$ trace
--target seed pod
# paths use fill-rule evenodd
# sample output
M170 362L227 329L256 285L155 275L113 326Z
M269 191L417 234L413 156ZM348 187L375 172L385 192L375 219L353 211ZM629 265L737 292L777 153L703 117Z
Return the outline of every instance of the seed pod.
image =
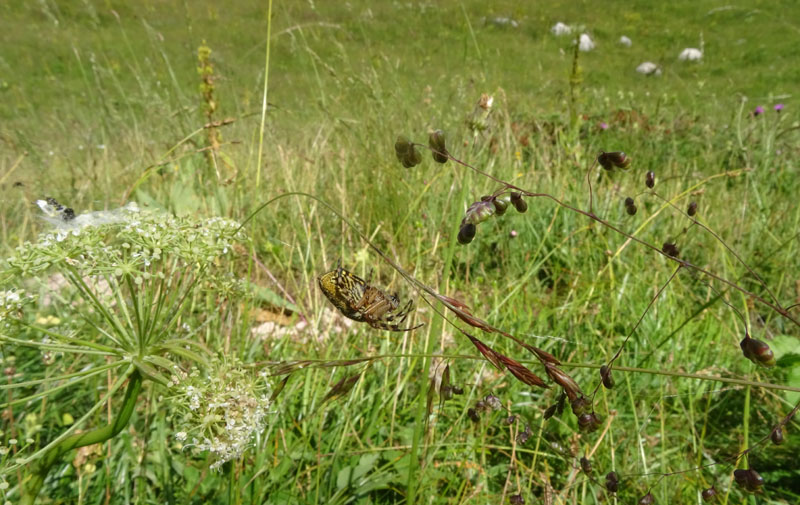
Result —
M528 208L527 202L523 199L521 194L517 192L512 192L510 195L510 201L519 213L525 213Z
M585 457L581 457L580 462L581 468L584 473L588 475L592 475L592 467L591 463L589 459Z
M512 415L508 417L507 417L505 421L506 424L509 425L513 424L516 421L517 417L516 415Z
M630 158L623 152L620 151L616 152L602 152L597 159L600 164L605 170L610 171L615 167L623 169L628 169L631 163Z
M716 495L716 491L714 487L713 486L704 490L703 490L701 494L703 501L708 501L715 497Z
M637 208L636 206L632 204L632 205L626 207L626 210L627 214L632 216L636 214L637 212Z
M395 145L396 156L406 169L418 165L422 161L420 153L407 137L401 135L397 137Z
M764 485L764 479L758 473L758 472L751 468L752 469L738 469L734 471L734 478L736 483L747 491L750 492L756 492Z
M613 470L606 475L605 484L606 488L609 492L614 493L618 492L619 484L617 475Z
M603 385L608 389L612 389L615 384L613 378L611 374L611 369L604 365L600 367L600 372Z
M592 405L590 401L583 396L579 396L574 400L571 403L572 410L575 415L578 416L592 411Z
M511 495L509 498L509 503L512 505L524 505L525 501L522 495L520 494L514 494L516 495Z
M530 425L526 424L524 431L518 433L515 440L518 444L523 445L529 440L532 435L532 431Z
M596 431L599 427L601 421L598 415L594 412L586 414L581 414L578 418L578 426L580 431L586 433L590 433Z
M544 419L546 420L551 418L556 412L558 408L558 404L554 404L547 408L544 413Z
M463 223L460 228L458 235L458 242L463 245L470 243L474 238L476 234L476 228L475 224L469 223Z
M488 199L472 203L467 210L464 218L462 222L471 223L476 225L487 220L496 213L496 208L491 202L491 197L483 197Z
M680 253L679 249L677 247L674 243L669 242L665 242L662 247L662 251L666 254L673 257L678 257Z
M499 198L494 198L493 202L496 211L496 215L500 216L504 214L508 207L508 202L503 199Z
M480 421L480 417L476 410L473 408L469 408L467 412L467 417L468 415L469 419L476 423Z
M768 368L774 366L776 363L773 352L766 343L752 338L747 334L744 339L740 342L740 347L742 350L744 356L755 364Z
M771 440L774 445L779 445L783 444L784 440L783 431L781 426L778 426L771 434L770 436Z
M654 187L655 183L655 175L653 171L648 171L646 174L645 183L647 187L651 189Z
M627 207L633 206L635 203L633 198L631 197L626 197L624 201L624 205Z
M687 213L689 216L693 216L696 214L697 210L697 204L695 201L691 201L687 209Z
M438 163L445 164L448 160L448 153L445 144L445 136L443 130L435 130L429 134L429 146L432 151L432 158Z
M654 503L654 499L653 495L649 492L641 498L638 502L638 505L651 505Z

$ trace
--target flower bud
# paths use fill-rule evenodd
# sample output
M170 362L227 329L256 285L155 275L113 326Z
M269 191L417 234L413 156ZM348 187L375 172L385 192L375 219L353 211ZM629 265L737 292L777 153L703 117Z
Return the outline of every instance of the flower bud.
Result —
M669 256L675 257L679 257L680 252L675 243L665 242L662 247L662 251Z
M460 228L458 235L458 242L463 245L470 243L474 238L476 234L476 228L475 224L469 223L463 223Z
M715 497L716 495L716 491L714 487L713 486L711 487L706 489L702 491L701 496L703 500L704 501L708 501Z
M605 482L605 486L609 493L614 493L618 492L619 484L617 475L613 470L606 475Z
M648 171L646 174L645 183L647 187L651 189L654 187L655 183L655 175L653 171Z
M615 384L612 376L611 375L611 369L604 365L600 367L600 372L603 385L608 389L612 389Z
M638 505L651 505L654 503L654 499L653 495L649 492L641 498L638 502Z
M783 444L784 440L783 431L781 426L778 426L771 434L770 436L771 440L774 445L779 445Z
M592 467L591 463L589 459L585 457L581 457L580 462L581 468L584 473L588 475L592 475Z
M445 138L443 130L436 130L429 134L429 146L432 151L432 158L438 163L445 164L448 160L448 153L445 144Z
M761 366L769 368L775 365L776 361L773 353L769 346L764 342L752 338L747 334L744 339L740 342L740 347L745 357L754 363Z
M687 214L690 216L694 216L696 214L697 210L697 203L693 200L688 206L687 210Z
M515 192L510 193L510 201L515 208L519 213L525 213L528 208L527 202L523 199L521 193Z

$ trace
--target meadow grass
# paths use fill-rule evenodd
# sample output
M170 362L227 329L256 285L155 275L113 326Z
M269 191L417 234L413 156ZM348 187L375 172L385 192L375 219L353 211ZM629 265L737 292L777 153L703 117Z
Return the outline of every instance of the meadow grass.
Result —
M48 226L32 201L50 195L79 211L117 208L128 200L183 216L223 216L242 221L263 203L289 191L313 194L345 216L392 260L429 287L468 304L475 316L557 356L587 393L601 380L597 368L612 357L676 266L667 259L545 199L529 199L527 214L509 213L480 225L474 243L459 247L455 238L466 206L499 188L496 183L452 162L403 169L392 148L399 133L425 144L430 129L444 129L452 155L516 186L553 195L576 207L588 209L587 169L600 151L624 150L634 160L630 171L592 171L593 211L611 224L656 245L675 240L690 261L768 299L765 289L725 247L678 212L696 200L701 218L763 278L784 307L798 302L798 122L796 113L798 6L790 1L721 5L717 2L552 2L527 6L514 2L274 2L269 78L265 84L266 3L43 1L0 5L4 49L0 53L0 234L4 256ZM181 447L167 388L146 382L129 427L98 449L58 461L40 495L41 503L407 503L502 503L518 493L529 503L632 503L650 490L657 503L698 503L700 490L716 484L721 503L798 503L797 422L786 425L786 444L754 448L748 461L766 480L763 493L747 494L732 483L733 466L724 464L663 477L732 456L766 435L800 399L799 394L750 383L800 388L798 327L752 298L683 269L659 296L616 362L614 390L599 389L595 404L604 424L594 434L581 434L570 414L544 420L543 411L557 399L558 389L531 389L495 369L347 224L316 200L293 194L266 207L244 225L249 239L229 269L257 286L254 300L229 309L198 293L185 320L212 355L270 372L276 362L375 359L351 366L307 368L293 372L273 404L266 426L244 457L211 471L211 459ZM414 333L387 333L342 319L319 291L316 276L333 269L338 258L351 271L417 302ZM79 389L67 389L40 401L17 405L4 416L3 440L32 438L31 448L42 447L90 409L120 377L110 375ZM2 355L10 383L56 374L37 351L3 344ZM200 94L199 47L211 48L216 120L236 120L218 128L220 148L208 157L208 101ZM742 313L753 336L770 343L779 358L777 368L760 369L742 356L743 321L730 306ZM557 21L585 25L598 49L579 55L574 73L571 37L555 38L548 30ZM445 369L465 392L445 402L429 399L430 374ZM484 343L542 374L533 356L496 334L479 334ZM482 92L495 97L486 130L469 127ZM473 423L467 410L492 393L511 411L485 412ZM613 469L622 478L617 499L603 493L603 476ZM678 63L677 54L704 41L702 63ZM664 75L649 78L633 71L645 59L662 65ZM646 171L656 172L656 191L676 207L643 193ZM5 475L8 500L18 500L19 471ZM582 455L591 455L596 482L577 472ZM333 385L358 374L351 390L327 399ZM270 96L263 140L259 138L264 84ZM634 196L639 212L627 216L622 200ZM492 22L502 15L520 22L517 28ZM111 415L99 412L89 426L103 425ZM616 43L623 33L634 41L630 49ZM516 436L528 426L532 436L523 444ZM34 317L54 316L42 305Z

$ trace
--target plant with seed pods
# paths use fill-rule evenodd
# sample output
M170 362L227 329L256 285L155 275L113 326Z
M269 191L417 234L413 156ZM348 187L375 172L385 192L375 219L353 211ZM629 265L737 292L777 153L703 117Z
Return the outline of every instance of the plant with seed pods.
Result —
M601 368L601 384L610 389L614 384L611 374L611 365L620 355L644 316L669 283L682 271L690 271L694 277L705 276L730 288L741 292L769 308L795 325L800 324L772 295L769 299L758 295L745 288L683 258L675 240L665 240L660 247L635 236L596 215L592 206L591 167L587 173L589 185L589 210L582 210L549 194L532 192L497 178L456 158L445 148L443 136L432 135L428 146L436 162L443 163L448 160L500 184L500 188L469 206L459 226L458 241L462 244L469 244L476 236L477 225L495 216L503 216L510 202L520 213L528 209L527 199L542 198L549 200L661 255L677 264L677 269L651 300L641 317L612 359ZM562 411L567 398L581 432L591 433L603 423L593 407L594 392L588 396L583 393L575 380L560 369L557 358L545 359L538 353L534 353L545 370L547 376L560 387L561 393L557 402L546 409L544 415L546 419ZM744 356L758 365L769 367L775 364L773 353L765 342L751 338L747 332L740 344ZM497 353L473 336L465 333L485 358L499 368L505 367L520 380L527 381L519 363ZM455 307L445 304L460 320L489 333L500 333L530 350L530 346L509 334L474 317L471 313L460 310L466 308L460 301ZM631 168L631 158L622 151L600 152L594 163L610 173L616 168L627 170ZM695 219L697 212L697 202L691 202L684 215L718 241L735 256L771 295L769 289L758 276L717 234ZM768 436L731 458L740 457L770 438L777 444L782 440L781 428L800 407L799 403ZM741 475L737 481L748 491L757 490L764 482L754 470ZM609 472L606 477L606 488L615 494L619 488L619 480L615 472ZM628 215L635 215L638 209L632 196L624 199ZM655 186L655 172L647 171L644 185L651 191ZM652 494L648 492L638 500L644 504L655 502ZM715 493L713 486L703 491L703 499L710 499ZM584 457L580 465L588 475L592 467ZM646 193L673 206L671 202L654 192ZM477 409L470 409L470 417L477 420ZM412 147L426 147L409 141ZM661 474L662 478L673 474L668 472ZM733 308L725 299L721 300Z

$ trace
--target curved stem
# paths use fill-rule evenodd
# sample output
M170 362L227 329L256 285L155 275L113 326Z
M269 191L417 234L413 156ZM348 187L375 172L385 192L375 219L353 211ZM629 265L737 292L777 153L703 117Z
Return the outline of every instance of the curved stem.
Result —
M22 492L21 505L33 505L52 465L66 453L73 449L93 444L104 442L116 436L127 425L134 410L136 402L142 386L142 375L136 370L130 375L128 386L119 412L113 422L107 425L87 432L74 434L66 438L52 448L36 463L35 468L27 477L22 484Z

